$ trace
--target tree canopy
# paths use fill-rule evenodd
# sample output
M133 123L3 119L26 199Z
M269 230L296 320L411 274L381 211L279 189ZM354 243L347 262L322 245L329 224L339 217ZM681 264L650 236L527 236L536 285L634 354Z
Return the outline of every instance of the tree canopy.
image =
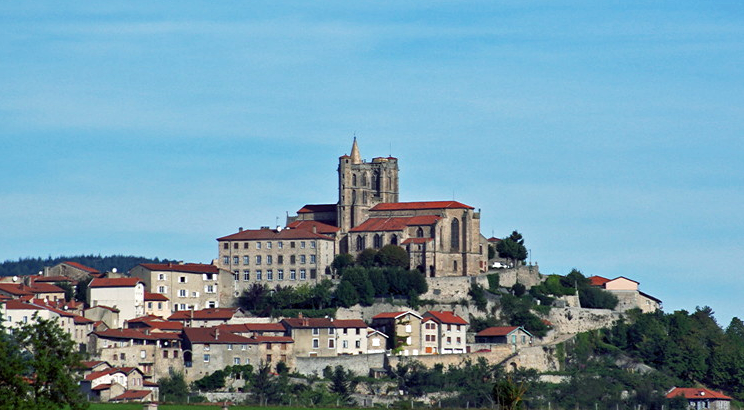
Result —
M55 321L44 319L34 315L33 319L10 332L0 326L0 355L3 359L3 363L0 367L0 408L31 409L46 409L67 407L73 410L87 409L87 403L78 386L79 376L77 372L81 367L82 356L75 350L75 343L67 332L61 329Z
M528 254L527 249L524 245L524 240L521 234L515 230L509 237L503 239L497 243L496 248L499 257L510 259L516 267L517 262L526 260Z

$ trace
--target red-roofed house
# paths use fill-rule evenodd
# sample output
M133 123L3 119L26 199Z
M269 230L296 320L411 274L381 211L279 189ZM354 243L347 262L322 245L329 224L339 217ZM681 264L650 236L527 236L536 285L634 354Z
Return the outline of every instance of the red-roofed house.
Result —
M683 388L675 387L667 393L666 398L671 399L677 397L682 397L688 401L689 408L695 410L730 410L730 407L732 398L721 393L704 388Z
M144 389L144 376L141 370L135 367L112 367L105 369L91 372L87 374L81 382L81 388L84 394L88 396L89 400L94 400L104 402L111 401L113 397L119 396L131 389Z
M123 277L121 278L95 278L88 284L88 300L92 306L101 305L112 307L119 310L119 320L124 321L144 315L144 301L145 283L137 277Z
M508 344L512 346L512 349L516 351L517 349L531 346L533 341L533 336L521 326L503 326L501 327L490 327L478 332L475 336L475 344L482 344L492 345L501 344Z
M247 317L247 313L240 308L209 308L211 309L177 311L167 318L170 321L177 321L183 323L184 327L210 327L232 323L239 319Z
M196 310L206 308L215 308L234 305L235 298L239 293L235 285L234 277L230 272L210 264L186 263L163 263L159 264L141 264L131 269L129 274L142 280L145 284L146 291L163 295L169 299L171 312L181 310Z
M234 273L234 290L239 293L255 284L265 284L273 289L276 285L294 286L309 282L316 283L326 278L330 278L330 266L334 258L335 242L333 237L303 229L275 229L264 228L255 230L241 230L234 234L218 238L218 262L221 267Z
M639 282L633 280L622 276L612 279L605 278L600 276L592 276L588 278L590 285L602 288L616 296L619 302L615 309L619 311L626 311L631 309L638 308L645 313L652 312L661 309L662 301L654 297L639 290Z
M423 330L423 349L425 354L436 354L467 353L467 345L466 334L469 327L469 323L451 311L428 311L424 313L422 322Z
M247 337L235 334L219 327L207 328L187 328L183 330L184 343L185 379L190 382L232 365L240 365L251 364L256 366L260 363L267 363L273 367L279 362L285 362L290 368L294 366L293 339L286 336L255 336Z
M416 312L412 311L400 311L396 312L385 312L377 315L372 318L371 327L387 335L387 349L392 350L393 354L403 355L406 356L411 355L415 356L422 353L422 323L423 317Z
M172 312L170 306L170 301L167 296L157 293L153 293L145 291L144 301L145 305L145 315L153 315L161 317L165 317L169 316Z
M182 371L184 367L181 349L181 333L158 331L151 331L147 329L110 329L103 331L95 331L90 334L88 346L88 352L91 356L109 362L112 366L129 367L137 367L142 371L145 377L157 379L168 376L171 370Z

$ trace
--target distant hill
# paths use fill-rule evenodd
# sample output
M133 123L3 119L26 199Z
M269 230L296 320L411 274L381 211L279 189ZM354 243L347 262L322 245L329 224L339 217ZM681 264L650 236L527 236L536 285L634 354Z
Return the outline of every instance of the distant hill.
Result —
M155 263L176 262L172 260L134 256L114 255L110 256L92 255L81 255L79 256L62 256L54 258L49 257L44 259L40 258L23 258L16 261L6 261L0 264L0 276L21 276L38 274L45 266L50 267L62 262L69 261L76 262L103 272L109 271L114 267L120 272L126 272L137 265L143 263Z

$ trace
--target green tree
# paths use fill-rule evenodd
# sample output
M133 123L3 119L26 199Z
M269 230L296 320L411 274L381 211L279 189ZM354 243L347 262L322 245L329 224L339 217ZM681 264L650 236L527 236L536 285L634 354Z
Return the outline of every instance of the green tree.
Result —
M335 297L340 305L347 308L353 306L359 302L359 296L354 286L348 281L342 281L338 286L335 292Z
M335 367L330 376L331 383L329 386L329 391L336 394L340 397L344 404L351 404L351 393L355 390L356 384L353 379L353 375L350 371L346 371L342 366L339 365Z
M354 257L347 253L343 254L340 254L335 257L331 265L334 270L337 274L341 274L344 269L354 265Z
M47 320L34 315L34 321L23 325L13 333L19 346L26 354L25 361L26 371L25 375L31 379L31 389L28 401L33 403L34 408L43 409L67 405L73 410L87 408L78 386L78 376L76 372L83 358L76 350L76 345L68 333L59 327L55 320Z
M515 383L509 376L500 380L494 385L493 392L493 396L494 400L497 404L499 409L506 410L518 410L523 408L523 398L526 392L526 388L524 383Z
M356 261L357 265L365 268L369 268L375 265L378 252L374 249L368 248L365 249L357 256Z
M23 354L22 349L15 337L6 330L2 325L3 321L0 316L0 356L3 362L0 368L0 408L7 409L21 409L26 408L26 398L29 393L30 386L23 377L28 371L25 364L26 356Z
M161 401L165 402L180 403L185 403L187 400L189 390L183 374L179 372L170 373L168 377L162 378L158 381L159 391Z
M407 270L410 266L410 261L408 253L402 248L396 245L389 244L382 247L376 256L376 262L381 266L399 267Z
M519 234L515 229L509 237L505 238L497 243L496 247L499 257L510 259L516 267L518 262L526 260L527 256L527 250L524 244L524 240L521 234Z

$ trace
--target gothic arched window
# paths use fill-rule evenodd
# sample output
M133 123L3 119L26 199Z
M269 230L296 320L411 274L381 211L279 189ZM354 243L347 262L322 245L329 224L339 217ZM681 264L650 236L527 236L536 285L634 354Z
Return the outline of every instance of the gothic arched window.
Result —
M391 238L391 244L393 245L397 245L398 243L398 239L396 234L393 234Z
M378 249L382 247L382 238L379 234L375 234L373 241L374 248Z
M357 251L361 251L364 250L365 246L365 242L364 237L360 235L360 236L357 237L356 242L356 249Z
M459 220L456 218L452 220L451 227L451 250L455 251L459 250L460 246L459 224Z
M420 226L417 230L416 235L419 238L423 238L424 236L423 230Z
M356 174L353 174L352 179L352 186L354 186L354 188L357 184L357 179Z
M362 176L362 186L366 188L367 186L367 175L365 172Z

